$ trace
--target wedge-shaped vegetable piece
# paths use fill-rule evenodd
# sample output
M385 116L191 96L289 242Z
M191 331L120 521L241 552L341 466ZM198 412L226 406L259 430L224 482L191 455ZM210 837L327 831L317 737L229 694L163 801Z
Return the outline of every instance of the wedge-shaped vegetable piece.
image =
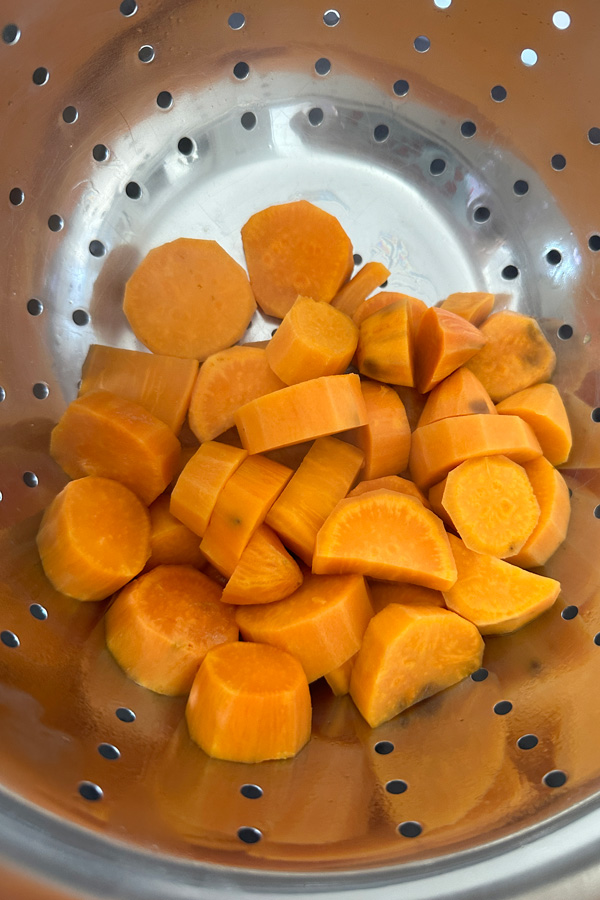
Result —
M542 448L544 455L552 465L557 466L566 462L571 451L572 443L571 430L566 410L559 392L553 384L543 383L525 389L501 401L497 407L498 414L519 415L531 426Z
M369 589L375 614L391 603L398 603L410 605L425 605L431 607L445 607L442 592L418 585L399 582L391 582L369 579Z
M308 681L312 682L341 665L358 651L365 630L373 612L365 580L359 575L320 576L307 573L302 584L295 593L283 600L265 605L237 607L236 619L244 640L266 643L282 648L295 656L303 666Z
M426 304L421 300L415 297L397 292L381 291L362 302L353 315L354 322L359 326L367 318L382 309L398 301L406 301L410 312L410 316L411 330L414 336L417 332L422 318L427 308Z
M67 484L46 509L37 536L37 544L44 572L56 590L80 600L102 600L120 588L141 571L150 555L150 520L148 512L135 494L118 482L99 477L84 477Z
M540 508L540 515L537 525L520 551L514 556L508 558L509 562L527 568L544 565L565 539L569 523L571 507L568 488L561 474L548 461L545 457L541 457L523 465Z
M313 571L321 574L354 572L386 580L405 581L441 590L450 586L456 581L456 569L445 530L441 521L417 499L408 495L386 490L378 490L340 501L318 533L313 560Z
M441 419L455 416L479 414L496 414L497 410L485 388L473 373L468 369L461 366L435 387L429 394L417 425L422 426Z
M221 598L223 602L239 605L271 603L283 599L292 593L301 585L303 577L300 569L271 528L263 524L258 527L242 554L239 562L225 587Z
M198 361L194 359L184 359L107 346L92 344L83 365L79 396L96 389L102 389L138 403L163 422L176 434L181 428L187 412L193 387L198 373Z
M450 294L441 304L440 307L462 317L472 324L478 327L490 314L494 308L495 298L493 294L482 292L458 292Z
M462 540L469 549L501 558L505 558L519 552L533 531L540 517L540 508L525 469L505 456L499 455L488 457L480 457L465 461L448 474L442 498L442 502Z
M365 264L338 292L331 302L332 306L340 310L348 316L352 318L359 307L370 293L382 285L389 277L391 273L382 263L372 261Z
M248 456L226 483L219 495L200 546L203 553L216 569L227 577L231 577L250 539L293 474L292 470L263 456Z
M356 656L356 654L344 663L330 672L325 674L325 678L328 684L335 696L344 696L349 693L350 685L350 681L352 670Z
M210 647L229 641L237 641L238 635L234 609L220 602L221 589L215 582L191 566L159 566L135 580L119 593L105 616L107 646L111 653L130 678L153 691L168 695L181 695L189 691L199 666Z
M244 345L230 347L208 357L202 365L192 392L189 411L189 425L200 442L211 440L234 426L234 413L241 406L252 400L285 387L284 383L277 377L268 364L266 351L260 348Z
M427 498L414 483L406 478L394 475L389 475L378 478L359 482L347 495L349 497L358 496L361 494L379 489L385 489L411 495L421 501L426 508L430 508L429 502Z
M484 346L486 339L479 330L464 319L447 310L431 307L423 314L416 340L415 361L415 380L418 390L424 393L428 392L454 371L465 363Z
M485 347L466 364L481 381L494 402L500 401L532 385L549 380L555 368L556 356L535 319L516 312L505 310L492 315L483 323L480 329L487 342Z
M372 728L386 722L408 707L460 681L481 666L484 644L478 630L467 620L445 609L436 607L403 605L391 603L375 615L368 626L352 671L350 693L360 712Z
M527 571L490 555L477 553L467 548L462 540L450 534L449 538L457 567L458 578L453 588L443 591L447 607L475 624L482 634L502 634L514 631L536 618L554 603L560 592L560 583L550 578Z
M199 549L198 536L185 525L170 512L170 495L162 494L149 506L150 522L151 526L150 537L151 554L146 565L146 571L159 565L191 565L201 570L206 560Z
M91 391L70 404L51 433L50 454L71 478L79 478L86 475L101 476L119 481L137 494L148 505L169 485L177 466L180 452L180 443L168 427L139 404L103 390Z
M286 487L267 513L266 523L277 532L287 546L308 565L311 564L317 533L332 510L345 495L357 476L363 461L363 455L361 451L345 442L332 437L323 437L316 440Z
M265 314L282 318L289 310L299 294L329 303L350 276L354 266L351 242L338 220L334 217L305 200L269 207L253 215L243 227L241 232L247 266L253 291L259 305Z
M342 374L352 360L358 342L358 329L349 317L328 303L314 300L310 297L300 295L284 317L279 327L267 345L266 352L268 362L272 370L285 384L290 385L322 376Z
M293 756L309 741L311 729L311 698L306 677L299 662L288 653L275 647L262 644L237 642L222 645L209 651L197 674L186 707L186 718L191 738L209 755L219 759L248 763L256 763L271 759L285 759Z
M442 500L446 485L447 477L440 482L430 487L428 492L428 496L430 507L436 515L440 517L449 530L456 531L454 524L450 515L443 505Z
M245 271L216 241L180 238L151 250L136 269L126 284L123 309L135 336L153 352L171 356L203 360L213 353L231 346L242 337L256 309L256 303Z
M501 454L521 464L542 455L541 447L531 427L519 417L482 414L475 414L442 419L416 429L412 436L409 470L414 481L423 490L442 480L450 470L467 459Z
M247 457L247 451L218 442L209 441L202 444L185 466L171 493L170 508L171 513L191 530L200 537L204 535L217 500L223 488L229 479Z
M357 367L362 374L379 381L411 387L414 386L413 357L413 333L411 307L407 299L401 294L399 299L382 308L364 320L360 325L356 359Z
M366 479L373 479L402 472L406 469L410 450L411 433L404 407L397 393L389 386L371 381L362 381L361 388L367 411L368 423L352 432L349 437L361 450L364 455L364 467L361 474Z
M244 447L253 454L309 440L364 425L367 421L366 407L361 393L359 376L353 374L326 376L297 384L252 401L239 409L235 415L235 421Z

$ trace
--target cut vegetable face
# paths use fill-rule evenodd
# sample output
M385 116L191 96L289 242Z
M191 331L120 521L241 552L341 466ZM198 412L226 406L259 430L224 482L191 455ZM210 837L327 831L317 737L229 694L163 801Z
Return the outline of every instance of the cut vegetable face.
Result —
M462 366L446 378L429 393L417 425L422 426L441 419L456 416L479 414L496 414L497 410L485 388L469 368Z
M256 309L254 297L245 272L216 241L181 238L151 250L132 275L126 285L123 309L135 336L153 352L182 358L203 360L212 354L231 346L242 337Z
M470 551L458 537L448 535L458 571L458 579L453 587L443 592L447 607L475 624L482 634L502 634L514 631L531 621L549 608L555 601L560 591L560 583L550 578L532 573L492 556Z
M300 568L287 551L275 533L268 526L263 524L255 532L242 554L239 562L224 589L221 600L227 603L239 605L271 603L283 599L292 593L301 585L303 578Z
M185 466L171 493L170 512L196 534L202 537L205 532L219 495L228 480L247 457L247 451L223 443L210 441L202 444Z
M337 219L305 200L270 207L254 214L242 228L242 240L251 284L257 301L265 314L283 318L300 294L321 301L330 302L350 276L354 266L351 242Z
M150 555L150 518L146 509L135 494L118 482L99 477L84 477L69 483L55 498L45 512L37 536L37 545L45 573L56 590L80 600L102 600L120 588L141 571Z
M441 309L447 310L455 314L460 316L475 326L480 326L492 311L495 303L495 295L483 292L458 292L449 295L440 305Z
M307 573L302 585L294 594L277 603L237 608L236 619L244 640L266 643L284 649L298 659L303 667L309 682L314 681L342 664L358 651L365 630L373 612L368 592L363 578L359 575L321 576Z
M431 307L424 313L417 333L415 355L415 380L418 390L424 393L428 392L454 371L465 363L481 349L486 342L485 336L474 326L462 318L447 310Z
M414 386L413 331L411 308L407 298L403 295L397 295L398 299L363 320L360 326L356 358L356 363L361 374L379 381L410 387Z
M501 311L490 316L482 325L480 329L486 340L486 346L466 364L480 380L495 403L532 385L549 380L555 368L556 358L554 351L543 334L539 325L535 319L513 311Z
M532 533L540 518L540 508L525 469L505 456L499 455L466 460L448 474L441 501L466 547L474 551L502 558L512 556L519 552Z
M328 518L318 534L313 559L313 572L324 574L354 572L386 580L404 581L442 590L455 583L456 569L445 530L441 521L417 499L408 495L385 490L378 490L341 501Z
M537 525L520 551L514 556L508 558L509 562L528 568L544 565L566 538L570 517L571 508L568 488L560 472L553 467L544 456L523 465L540 508L540 515Z
M368 424L352 432L349 437L361 450L364 455L364 466L361 474L364 479L376 479L383 476L394 475L406 469L410 450L411 432L403 404L398 395L391 387L377 382L362 381L361 388L367 411Z
M572 443L571 429L564 404L555 385L545 383L532 386L509 397L499 403L497 407L498 414L518 415L531 426L542 448L544 455L552 465L557 466L566 463L571 451Z
M179 460L180 443L168 427L139 404L102 390L91 391L70 404L51 433L50 454L72 479L88 475L109 478L120 482L135 492L145 504L149 504L164 491L172 479Z
M412 607L392 603L375 615L369 624L360 650L355 661L350 681L350 693L360 712L373 729L408 707L460 681L481 666L484 644L477 628L465 619L447 610L435 607L419 606Z
M238 635L234 609L220 602L221 591L218 585L202 573L189 566L159 566L131 583L119 593L105 616L107 645L115 659L130 677L138 683L158 693L169 695L185 694L189 691L199 666L210 647L229 641L237 641Z
M311 724L311 701L306 677L300 664L293 656L278 648L262 644L236 642L225 644L210 651L201 666L194 682L186 708L186 719L191 737L206 753L215 758L247 763L256 763L271 759L284 759L294 756L310 738Z

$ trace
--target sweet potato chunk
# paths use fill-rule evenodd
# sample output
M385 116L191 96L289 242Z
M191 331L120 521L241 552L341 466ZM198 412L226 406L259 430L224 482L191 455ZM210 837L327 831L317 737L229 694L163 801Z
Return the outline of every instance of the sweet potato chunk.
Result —
M450 311L462 317L475 326L479 326L493 310L495 299L493 294L482 292L457 292L451 294L440 304L440 308Z
M209 521L220 493L229 479L247 457L247 451L219 442L207 441L194 453L184 467L171 493L170 508L171 513L197 535L202 537L207 529Z
M419 427L438 420L455 416L479 414L497 414L496 408L484 387L474 374L468 368L461 366L441 382L429 393L418 422Z
M411 308L406 297L398 294L398 299L363 320L360 326L356 358L356 363L361 374L379 381L411 387L414 386L413 339L413 332Z
M359 482L352 490L348 492L347 496L352 497L379 489L385 489L411 495L421 501L426 508L431 508L426 497L414 483L406 478L394 475L390 475Z
M556 466L566 463L571 451L572 443L571 429L564 403L556 387L552 384L544 383L535 385L508 397L497 405L498 413L519 416L531 426L542 448L544 455L552 465Z
M391 273L381 262L367 262L338 292L331 302L331 305L352 318L370 293L383 284L389 277ZM361 324L355 320L356 324Z
M300 569L271 528L263 524L258 527L242 554L238 563L225 587L221 598L223 602L236 605L259 604L274 602L283 599L292 593L301 585L303 577Z
M447 310L431 307L424 314L417 333L415 355L415 383L420 393L427 393L445 378L475 355L485 345L486 339L479 330L464 319Z
M389 386L376 382L364 380L360 385L367 411L368 423L348 434L348 438L360 448L364 455L364 466L361 474L363 478L369 480L402 472L406 469L410 450L411 433L404 407L397 393Z
M571 508L568 488L560 472L553 467L544 456L523 464L540 508L540 515L538 523L522 548L517 554L508 558L509 562L527 568L544 565L566 538Z
M206 561L199 548L198 536L170 512L170 496L162 493L149 507L151 529L150 536L151 555L146 565L146 571L159 565L191 565L201 569Z

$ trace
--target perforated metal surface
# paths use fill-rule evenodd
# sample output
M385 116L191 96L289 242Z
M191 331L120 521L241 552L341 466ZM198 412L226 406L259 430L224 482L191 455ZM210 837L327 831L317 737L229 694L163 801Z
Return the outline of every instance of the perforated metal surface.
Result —
M542 0L342 2L332 11L312 0L292 5L253 0L235 9L216 3L100 0L94 3L0 1L2 259L0 359L0 841L19 893L41 896L41 882L71 895L160 898L360 890L391 896L401 882L405 897L563 896L566 889L597 897L600 877L592 866L600 828L595 808L600 772L600 637L600 495L599 115L594 93L600 14L595 3L580 0L563 11ZM241 262L240 226L260 207L305 196L339 218L363 260L381 260L393 271L388 286L436 302L453 290L493 290L502 305L538 316L559 357L555 381L565 395L575 432L574 451L565 474L574 498L569 538L545 570L564 584L557 607L514 636L487 639L485 671L371 732L347 699L334 700L322 684L314 686L314 738L295 760L247 767L207 759L186 737L182 702L153 695L124 678L104 647L101 604L80 604L54 593L42 575L33 542L41 511L66 480L47 454L49 431L77 390L81 365L91 341L137 348L121 310L123 283L149 248L179 236L215 238ZM256 316L246 339L269 337L275 323Z

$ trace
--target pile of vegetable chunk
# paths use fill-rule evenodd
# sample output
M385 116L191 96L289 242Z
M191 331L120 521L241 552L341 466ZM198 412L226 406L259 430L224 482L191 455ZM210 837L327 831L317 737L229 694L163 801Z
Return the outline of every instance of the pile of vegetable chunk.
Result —
M531 570L543 565L566 537L570 511L569 491L557 467L567 460L571 447L570 425L558 390L550 383L556 356L535 319L512 311L495 310L492 294L458 292L430 309L418 298L378 289L391 273L380 262L368 262L353 276L352 244L337 219L303 200L258 211L241 229L249 276L215 241L182 239L152 249L127 282L123 308L133 331L152 353L92 345L84 365L80 391L51 433L51 455L72 479L45 511L37 539L44 572L57 590L82 601L111 599L105 614L107 644L116 661L135 682L166 695L189 695L186 714L190 735L208 755L249 763L294 756L311 737L310 683L324 676L336 695L348 694L373 729L418 701L463 679L482 665L485 635L515 631L549 608L559 595L560 583ZM258 304L264 313L282 319L270 341L259 344L239 344Z

